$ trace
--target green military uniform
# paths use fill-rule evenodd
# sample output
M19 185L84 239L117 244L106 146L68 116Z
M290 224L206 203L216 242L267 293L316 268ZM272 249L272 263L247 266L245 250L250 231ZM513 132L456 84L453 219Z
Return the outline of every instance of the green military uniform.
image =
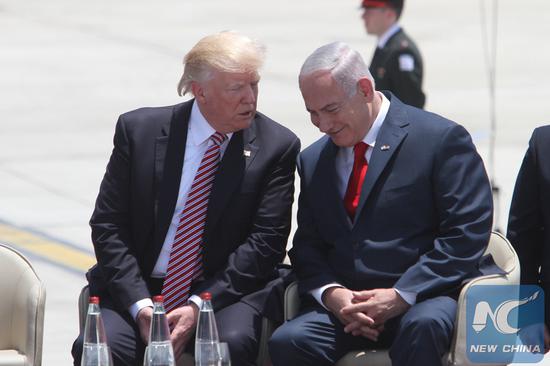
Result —
M383 48L377 47L370 65L369 69L375 81L377 90L388 90L394 93L399 99L408 104L416 107L423 108L425 101L425 95L422 90L423 67L422 58L416 45L402 29L399 29L386 43Z

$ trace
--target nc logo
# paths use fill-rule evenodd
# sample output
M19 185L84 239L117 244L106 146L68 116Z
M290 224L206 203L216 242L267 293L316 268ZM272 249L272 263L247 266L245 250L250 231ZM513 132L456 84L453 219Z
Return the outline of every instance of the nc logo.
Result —
M474 314L472 325L473 329L478 333L482 331L487 326L487 317L490 317L496 330L502 334L516 334L520 329L510 325L508 321L508 316L513 309L520 306L535 300L538 296L540 291L538 291L529 297L519 300L508 300L501 303L494 312L492 310L488 302L484 301L477 303Z

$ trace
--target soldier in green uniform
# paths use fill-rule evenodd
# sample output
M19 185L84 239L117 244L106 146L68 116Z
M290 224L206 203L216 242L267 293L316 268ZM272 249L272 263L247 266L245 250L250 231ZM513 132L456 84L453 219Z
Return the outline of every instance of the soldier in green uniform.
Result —
M392 92L401 100L407 104L422 108L425 103L425 95L422 90L423 66L422 58L416 45L412 40L403 30L398 23L403 7L404 0L362 0L363 17L368 35L372 34L378 36L378 44L369 68L371 73L375 80L377 90L388 90Z

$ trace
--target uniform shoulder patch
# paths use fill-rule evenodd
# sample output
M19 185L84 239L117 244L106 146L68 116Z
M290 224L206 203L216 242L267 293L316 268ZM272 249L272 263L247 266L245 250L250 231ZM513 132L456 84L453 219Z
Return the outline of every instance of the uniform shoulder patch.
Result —
M399 56L399 67L400 71L413 71L415 66L415 62L413 56L409 54L404 54Z

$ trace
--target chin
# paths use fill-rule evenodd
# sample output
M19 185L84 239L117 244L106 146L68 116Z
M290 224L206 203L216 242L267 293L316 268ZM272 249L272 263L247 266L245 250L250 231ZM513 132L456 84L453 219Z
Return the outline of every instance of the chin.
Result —
M351 144L347 141L344 139L343 139L336 137L330 136L333 143L339 147L349 147L354 145L352 144Z
M234 127L232 132L236 132L247 128L250 127L251 124L253 119L251 118L252 119L242 120L241 120L235 123L233 126Z

